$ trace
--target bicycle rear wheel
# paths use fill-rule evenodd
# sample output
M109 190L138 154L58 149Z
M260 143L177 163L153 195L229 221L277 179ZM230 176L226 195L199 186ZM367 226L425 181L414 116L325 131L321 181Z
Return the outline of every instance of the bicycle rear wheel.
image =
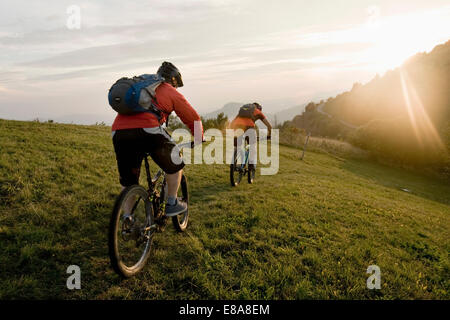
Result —
M254 182L255 176L256 171L254 166L250 166L249 164L248 175L248 183L251 184Z
M237 186L240 182L244 174L243 170L242 165L241 153L240 152L239 153L237 148L235 148L234 151L232 162L230 165L230 180L231 186Z
M124 189L116 200L110 221L108 242L111 264L114 270L120 275L127 278L133 276L140 271L145 265L150 255L154 232L154 219L152 205L149 199L148 192L141 186L135 184Z

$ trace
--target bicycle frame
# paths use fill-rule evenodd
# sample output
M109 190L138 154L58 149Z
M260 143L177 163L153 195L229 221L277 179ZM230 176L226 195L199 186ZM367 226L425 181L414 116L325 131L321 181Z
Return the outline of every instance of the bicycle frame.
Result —
M245 148L245 154L244 159L245 159L241 165L241 170L245 169L245 167L248 163L250 150L250 144L245 139L245 145L244 150ZM263 141L267 141L267 139L262 140L258 138L257 139L258 142Z
M153 193L155 184L161 176L161 175L165 176L164 170L160 169L158 170L154 178L152 180L151 175L151 173L149 164L148 160L148 156L151 156L147 153L146 152L144 156L144 160L146 171L146 176L148 184L149 192L151 194ZM191 147L195 146L191 143L185 143L183 144L178 144L177 146L180 150L184 147Z
M241 165L241 169L244 169L248 162L249 154L249 145L246 145L245 148L245 155L244 159L245 159Z
M150 194L154 191L154 187L156 183L160 176L164 174L162 170L160 168L157 173L153 179L151 177L151 173L149 164L148 159L149 154L145 154L144 159L145 167L146 171L146 175L148 186L148 190Z

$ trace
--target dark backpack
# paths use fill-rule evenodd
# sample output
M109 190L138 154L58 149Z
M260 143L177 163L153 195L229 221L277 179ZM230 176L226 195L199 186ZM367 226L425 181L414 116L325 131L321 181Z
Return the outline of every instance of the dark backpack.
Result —
M123 77L115 82L111 87L108 94L108 100L111 107L120 114L126 115L130 115L142 112L147 112L155 114L159 121L162 117L162 111L157 106L155 95L156 88L163 82L163 78L157 75L142 74L144 75L129 78Z
M253 116L256 106L253 104L245 104L247 105L243 105L239 110L238 116L244 118L250 118L250 119L254 120L254 114Z

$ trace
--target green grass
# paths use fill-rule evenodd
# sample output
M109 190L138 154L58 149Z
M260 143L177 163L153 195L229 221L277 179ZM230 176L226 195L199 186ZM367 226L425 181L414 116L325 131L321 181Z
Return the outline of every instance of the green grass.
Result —
M449 273L450 184L404 171L361 160L348 160L321 153L307 152L304 161L298 160L301 151L286 147L280 147L280 170L276 176L257 176L254 185L244 183L235 188L229 186L228 167L224 165L191 165L186 168L190 192L190 224L186 233L178 234L169 225L165 232L156 236L154 254L142 273L130 280L121 280L111 269L107 252L107 233L110 213L116 196L120 191L109 127L68 125L0 120L0 299L56 298L61 299L429 299L449 299ZM66 289L67 267L73 264L80 266L82 274L82 290ZM373 263L381 268L381 290L366 289L367 267Z

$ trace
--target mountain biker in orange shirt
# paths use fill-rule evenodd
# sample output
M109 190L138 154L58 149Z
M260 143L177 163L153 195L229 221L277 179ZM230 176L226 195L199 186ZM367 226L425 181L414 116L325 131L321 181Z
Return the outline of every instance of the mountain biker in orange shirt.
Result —
M255 129L255 122L260 119L266 126L268 131L267 134L267 140L271 140L271 133L272 127L270 123L262 112L262 107L259 103L255 102L249 104L243 105L240 109L238 114L233 120L230 124L230 128L236 130L242 129L244 132L244 136L246 136L246 142L250 144L251 149L249 163L249 170L255 170L256 158L256 143L250 143L249 137L246 133L248 134L248 130ZM242 142L240 138L235 136L234 141L235 146L240 146Z
M255 121L260 120L266 125L268 132L267 138L270 140L272 127L268 120L262 112L262 106L258 103L254 102L254 103L243 105L240 110L239 113L231 123L230 126L233 130L242 129L244 132L251 128L255 128ZM245 107L247 112L241 112Z

